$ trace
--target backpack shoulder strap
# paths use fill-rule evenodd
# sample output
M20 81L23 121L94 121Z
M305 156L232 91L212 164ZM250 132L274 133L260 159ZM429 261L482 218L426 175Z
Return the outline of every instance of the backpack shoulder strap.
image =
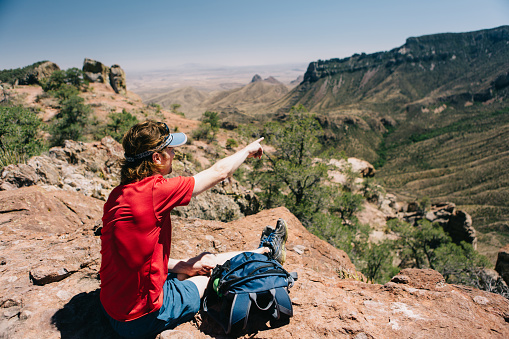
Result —
M232 304L230 312L230 318L228 323L228 327L225 334L229 334L233 325L234 325L241 320L244 319L244 323L242 328L245 329L247 325L247 321L249 316L249 312L251 307L251 300L249 294L245 293L241 293L239 294L235 294Z
M279 287L275 289L275 298L277 302L277 307L278 311L277 318L278 320L280 315L279 313L283 313L289 317L293 317L293 309L291 301L286 288L284 287Z

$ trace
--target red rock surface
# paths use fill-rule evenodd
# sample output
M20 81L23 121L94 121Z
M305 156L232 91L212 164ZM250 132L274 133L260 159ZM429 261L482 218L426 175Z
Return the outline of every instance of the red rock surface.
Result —
M405 270L386 285L370 284L355 280L341 280L336 271L340 269L355 273L354 268L346 254L310 234L285 207L266 211L228 223L174 217L172 258L187 257L205 251L212 252L249 249L257 247L260 232L265 225L274 225L278 217L286 218L289 226L288 254L286 268L299 273L299 278L290 293L294 307L294 316L288 325L272 328L268 325L252 329L241 337L248 338L438 338L509 338L509 301L498 295L466 287L445 284L440 274L431 270ZM0 332L4 338L116 338L101 312L98 296L99 288L100 241L92 229L101 215L102 202L75 192L50 191L34 186L11 191L0 192L0 233ZM161 338L224 338L220 328L201 312L191 321L160 335Z

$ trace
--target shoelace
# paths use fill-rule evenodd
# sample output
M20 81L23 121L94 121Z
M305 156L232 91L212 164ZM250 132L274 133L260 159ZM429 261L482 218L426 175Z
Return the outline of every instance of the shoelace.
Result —
M275 237L275 232L272 232L267 238L264 242L269 244L272 251L272 254L276 253L277 250L276 245L273 241Z

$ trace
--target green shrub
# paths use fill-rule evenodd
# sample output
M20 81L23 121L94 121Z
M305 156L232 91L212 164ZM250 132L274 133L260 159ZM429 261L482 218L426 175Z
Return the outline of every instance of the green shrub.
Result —
M42 122L33 110L20 106L0 106L0 169L9 164L23 162L32 156L40 154L45 147L42 139L40 135L42 128Z
M66 85L71 86L79 90L83 89L88 84L83 77L83 73L80 69L76 68L70 68L65 71L61 70L54 71L49 78L43 80L41 84L44 91L49 92L57 92L61 87Z
M217 112L206 111L202 116L202 121L198 129L193 132L194 139L199 140L204 140L209 143L215 140L216 133L219 129L219 125L220 121Z
M475 285L476 274L479 270L489 266L489 261L483 256L473 249L472 245L464 242L458 244L454 243L449 235L437 224L433 224L426 220L421 221L417 226L413 226L407 223L393 219L388 224L389 228L397 233L401 236L397 243L400 250L400 257L403 263L407 266L418 268L430 268L436 270L442 274L448 283L455 283L471 285Z
M384 283L388 281L401 270L400 269L392 265L393 260L395 256L393 240L385 240L378 243L365 242L358 256L356 264L357 268L371 281L378 283Z
M84 99L78 96L72 96L61 102L62 106L60 111L56 116L50 128L51 134L50 142L52 146L59 146L63 145L64 141L69 139L77 141L82 139L86 129L92 109L88 105L84 104Z
M231 150L234 148L238 147L238 144L236 140L231 138L228 138L226 142L226 149Z
M138 119L135 116L123 109L121 113L109 113L108 117L110 120L106 127L106 133L115 139L116 141L121 142L125 133L129 130L130 127L138 123Z
M206 123L202 122L198 128L197 130L193 131L192 135L194 139L199 140L204 140L210 143L211 142L215 140L215 136L216 132L209 123Z
M202 118L202 122L210 124L211 128L215 130L216 131L219 129L220 125L220 120L217 112L207 111L203 114Z
M72 96L76 96L79 94L79 90L75 87L71 85L65 84L61 84L56 90L52 92L54 96L62 101L68 99Z
M361 194L357 194L347 191L345 191L336 196L332 204L329 208L329 213L336 213L341 219L345 223L350 223L353 219L355 213L361 211L363 207L364 198Z

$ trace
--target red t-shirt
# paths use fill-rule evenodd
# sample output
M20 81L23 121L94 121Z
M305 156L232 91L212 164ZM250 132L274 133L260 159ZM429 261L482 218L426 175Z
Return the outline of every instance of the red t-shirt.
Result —
M171 227L170 212L174 207L188 204L192 196L194 181L194 177L178 177L167 179L158 174L133 183L116 187L111 193L104 207L101 247L102 260L100 269L101 287L100 297L102 305L111 317L120 321L133 320L161 308L163 300L162 289L168 273L168 261L171 245Z

